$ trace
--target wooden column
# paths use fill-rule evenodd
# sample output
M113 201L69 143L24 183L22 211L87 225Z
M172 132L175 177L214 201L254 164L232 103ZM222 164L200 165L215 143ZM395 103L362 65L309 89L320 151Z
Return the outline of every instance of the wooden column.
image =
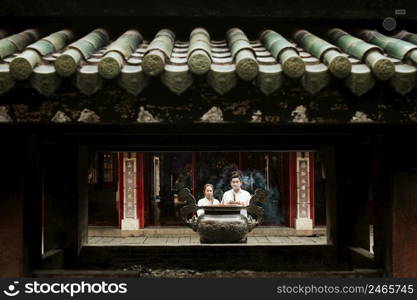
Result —
M326 223L327 243L330 244L337 245L338 241L337 230L337 196L336 173L336 168L335 151L334 146L320 147L319 154L324 165L325 194L326 202Z
M397 172L393 174L392 183L392 269L392 277L417 277L417 171L411 171L409 172Z
M369 251L370 247L370 231L368 215L368 203L370 186L370 171L372 166L372 162L370 148L370 144L363 141L359 142L347 139L334 147L334 165L326 165L334 174L326 174L327 181L330 181L326 188L330 188L332 192L332 198L325 201L331 201L332 211L328 211L327 214L336 214L330 225L333 226L331 234L332 242L336 247L338 255L340 261L355 264L354 260L347 249L356 248L362 248L361 251ZM369 252L367 258L371 257ZM367 267L372 267L369 263ZM371 259L367 262L372 263Z
M26 162L24 184L24 215L25 233L24 237L25 241L25 246L27 250L29 273L31 269L37 268L41 265L42 251L42 175L41 166L42 162L41 155L41 139L38 135L32 134L27 137L27 143L25 147L26 153Z
M374 243L373 248L375 260L375 266L384 270L386 276L391 276L392 272L392 223L393 209L392 205L391 188L392 177L389 170L389 164L387 152L390 152L382 137L378 137L373 144L373 194L374 199L373 203L374 223Z
M375 145L374 155L377 163L377 172L374 207L374 242L375 262L376 266L384 270L387 277L417 277L417 197L417 158L415 154L417 150L411 141L399 134L395 137L379 139Z
M78 175L78 188L79 192L78 207L78 247L80 252L81 247L88 242L88 188L89 190L88 181L89 159L93 158L91 157L87 147L83 146L79 146Z
M139 153L140 152L136 153L136 164L137 168L136 172L137 176L137 213L139 220L139 228L144 228L145 224L145 213L144 192L144 154L143 152Z
M12 137L2 136L2 146L0 150L0 163L2 167L2 171L0 175L2 186L0 190L0 203L1 207L0 212L0 271L0 277L20 277L25 275L28 262L25 251L24 230L24 185L23 176L25 168L24 157L24 137L23 135L16 138Z

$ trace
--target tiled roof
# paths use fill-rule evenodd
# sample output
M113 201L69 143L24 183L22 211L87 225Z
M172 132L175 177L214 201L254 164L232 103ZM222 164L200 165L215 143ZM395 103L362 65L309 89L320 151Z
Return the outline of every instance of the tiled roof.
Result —
M164 85L175 94L181 94L191 86L195 77L205 77L210 86L219 94L225 94L237 85L238 80L253 82L255 87L267 95L281 88L285 80L297 81L305 90L315 95L333 80L341 80L352 93L359 96L372 89L377 81L382 81L391 86L397 93L406 94L416 86L417 42L417 34L402 31L394 37L389 37L375 31L363 30L353 35L340 29L334 28L328 31L326 36L319 36L305 30L297 30L293 36L284 36L274 29L266 30L256 37L248 36L239 28L232 28L225 32L223 40L213 40L208 31L203 28L196 28L191 32L188 41L177 40L174 31L161 29L149 42L142 37L144 33L136 30L129 30L113 40L104 29L97 29L85 36L76 38L71 30L62 30L47 36L41 36L37 30L31 29L11 35L0 29L0 95L15 87L17 81L27 81L42 95L49 96L55 93L65 81L72 83L82 94L91 95L100 90L107 81L116 79L121 89L136 95L142 92L151 80L161 80Z

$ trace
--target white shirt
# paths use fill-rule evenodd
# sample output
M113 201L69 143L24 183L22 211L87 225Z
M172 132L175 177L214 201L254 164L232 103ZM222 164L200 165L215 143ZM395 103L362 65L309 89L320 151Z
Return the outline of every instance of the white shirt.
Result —
M197 206L201 207L202 206L208 206L215 205L219 205L220 203L217 199L213 199L213 201L209 201L206 197L201 199L200 199L197 204ZM204 214L204 209L198 209L197 212L197 216Z
M243 203L243 206L249 206L250 201L251 197L250 193L244 190L240 189L237 193L232 189L228 191L227 191L223 194L222 201L223 204L227 204L234 201ZM241 209L241 214L247 217L247 213L246 209Z

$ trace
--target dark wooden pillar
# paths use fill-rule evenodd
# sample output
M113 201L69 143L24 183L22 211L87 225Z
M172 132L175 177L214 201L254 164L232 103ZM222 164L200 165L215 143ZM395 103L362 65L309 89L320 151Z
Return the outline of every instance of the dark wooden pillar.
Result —
M328 242L336 246L339 256L339 260L349 262L349 256L346 249L350 247L357 247L370 251L368 207L371 161L371 153L369 144L354 144L351 140L344 143L322 147L319 152L320 158L324 164L325 174L325 187L327 228Z
M339 208L341 231L340 230L341 237L346 244L353 247L359 247L370 251L370 239L368 211L368 203L370 184L370 174L372 165L371 150L370 144L358 144L349 148L344 144L339 151L337 164L340 164L343 168L338 171L342 182L339 182L342 188L341 190Z
M387 275L392 274L391 261L392 220L392 206L390 192L391 180L391 176L389 173L388 164L382 137L379 138L375 139L373 149L373 172L372 189L371 194L373 198L374 232L374 244L373 248L376 267L384 270L385 274Z
M417 148L408 136L397 136L386 143L389 150L386 160L388 161L389 169L389 186L390 188L389 197L391 209L388 211L391 217L389 218L391 229L389 250L390 260L387 275L394 277L417 277L417 159L416 155Z
M80 146L79 148L78 155L79 159L78 164L78 192L79 196L78 203L78 254L82 246L88 242L88 192L89 188L88 179L88 174L90 167L90 163L93 157L85 146Z
M13 277L30 276L31 270L39 266L41 259L41 248L42 244L41 225L41 201L42 191L41 182L39 136L31 134L17 134L14 136L2 136L2 146L0 152L0 156L1 174L0 179L2 186L0 190L0 201L1 205L0 214L0 271L0 276L5 277Z
M324 186L325 184L326 211L326 219L327 239L327 243L337 245L338 241L337 230L337 194L336 173L335 154L335 150L333 146L327 146L320 148L319 153L320 157L324 166L325 173Z
M417 170L408 170L410 171L395 172L392 177L392 275L394 277L417 277Z
M160 222L166 222L174 213L174 205L172 197L172 192L171 179L170 177L172 170L171 170L173 155L172 153L164 153L164 155L161 155L160 168L161 171L160 176L161 187L160 192L161 197L160 208ZM164 225L163 223L159 225Z
M85 172L87 172L88 167L83 165L82 171L79 164L86 160L83 154L84 159L79 160L80 152L78 141L76 137L67 136L63 137L52 136L44 143L43 152L43 165L45 176L45 184L44 188L45 200L45 251L52 250L61 250L64 258L62 267L71 267L76 261L80 245L86 238L85 233L81 227L86 224L87 212L80 214L81 208L85 209L86 203L86 191L80 199L80 187L83 183L87 184ZM84 154L85 150L80 150Z
M1 208L0 211L0 271L0 277L20 277L26 274L28 267L27 252L25 251L24 228L24 189L25 155L25 135L13 137L2 135L2 143L0 151L1 178L0 201Z
M26 147L26 160L24 184L24 201L25 205L24 214L25 233L24 237L29 261L28 266L30 270L36 269L40 266L42 258L42 195L42 184L43 178L41 166L42 162L41 151L41 142L42 138L40 135L30 134L27 139Z
M339 245L342 247L346 246L363 248L370 251L368 203L370 184L370 173L372 165L371 145L363 143L357 144L349 143L336 146L336 160L337 202L338 226L337 230Z
M417 277L417 158L415 155L417 148L410 139L402 137L400 133L395 136L388 136L380 140L376 151L378 154L378 170L376 195L374 203L375 209L374 241L375 261L378 267L383 268L387 277Z

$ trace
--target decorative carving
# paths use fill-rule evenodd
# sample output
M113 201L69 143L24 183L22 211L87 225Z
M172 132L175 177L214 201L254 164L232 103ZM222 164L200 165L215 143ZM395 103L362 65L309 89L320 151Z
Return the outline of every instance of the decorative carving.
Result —
M136 219L136 204L137 200L136 198L137 190L136 181L137 183L136 176L136 166L135 159L129 159L125 158L124 161L124 178L125 184L124 191L124 219Z
M149 123L158 122L160 121L156 118L147 110L142 106L141 105L138 115L137 122L142 123Z
M370 118L368 118L367 114L364 113L360 111L356 111L355 114L350 121L352 124L353 122L360 123L368 122L372 122L374 121Z
M306 112L307 108L305 106L301 105L299 107L298 105L294 111L292 111L291 115L293 118L292 122L299 123L304 123L309 122Z
M78 122L91 123L95 123L100 122L100 117L93 111L86 108L81 112L81 113L78 119Z
M409 113L409 117L411 121L416 122L417 122L417 112L415 112L410 114Z
M178 199L182 202L184 202L188 204L180 209L180 215L185 224L190 227L195 231L197 231L197 219L196 214L197 208L196 201L190 190L188 188L185 188L181 189L178 195Z
M208 122L223 122L223 114L221 109L216 106L213 106L210 110L205 113L201 118L201 121Z
M258 111L255 111L251 117L251 122L256 123L262 122L262 112L260 110L256 110Z
M60 111L57 111L53 118L51 120L52 122L61 123L70 122L71 120L71 118L66 115L63 111L59 110Z
M248 205L247 211L249 218L250 231L255 227L260 224L262 223L264 216L264 209L257 204L266 202L267 198L267 194L264 190L258 189L256 189L254 194L250 200L249 207Z
M12 122L12 120L8 113L8 108L5 106L0 106L0 122Z

